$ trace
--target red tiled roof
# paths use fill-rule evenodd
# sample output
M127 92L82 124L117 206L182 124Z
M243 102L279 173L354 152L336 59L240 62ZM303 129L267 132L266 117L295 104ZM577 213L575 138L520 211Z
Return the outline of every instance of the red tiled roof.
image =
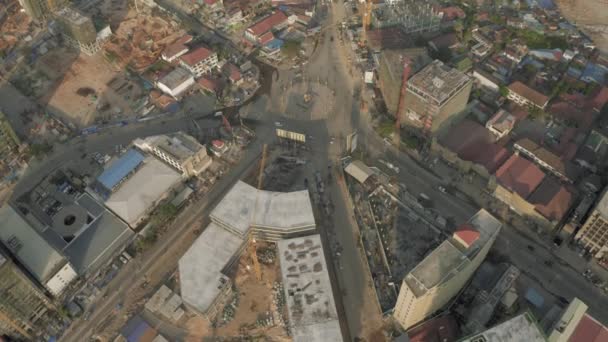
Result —
M232 82L236 82L240 80L241 78L241 73L238 67L231 63L226 64L226 66L228 70L229 77Z
M261 45L265 45L271 41L275 38L272 32L268 31L259 37L259 41Z
M411 342L434 342L455 341L460 332L457 324L454 318L450 315L446 315L431 319L407 331L407 334Z
M208 5L212 5L216 3L219 0L204 0L204 3Z
M464 243L467 247L471 246L479 237L480 235L479 231L474 228L474 227L470 225L465 223L465 224L460 225L454 233L454 236Z
M548 97L533 89L522 83L522 82L517 81L510 84L508 88L512 91L521 96L527 99L537 105L542 107L547 103Z
M176 55L180 52L188 48L184 45L191 41L193 37L189 35L185 35L173 43L174 44L168 45L164 50L162 54L168 58L170 58Z
M287 16L281 11L276 11L271 15L265 18L248 28L251 33L256 36L259 36L266 32L271 30L275 26L281 24L287 20Z
M568 342L608 342L608 329L603 325L597 321L587 314L585 314L570 337Z
M211 79L206 77L202 77L196 81L203 89L213 92L217 93L220 88L220 85L218 81L214 79Z
M212 51L206 48L203 47L199 47L182 56L180 58L183 62L190 66L193 66L206 59L212 54Z
M550 221L560 221L568 211L572 205L575 197L574 191L560 184L554 179L547 177L532 194L528 200L529 203L535 205L535 210Z
M446 7L439 9L439 13L443 13L443 21L447 20L449 21L453 20L457 18L465 18L466 16L465 12L459 7L455 6L448 6L450 7Z
M447 135L440 139L440 144L458 155L459 158L468 161L484 166L489 173L493 174L499 166L503 164L510 156L510 152L506 149L498 144L493 142L494 138L490 132L486 128L471 120L465 119L452 128Z
M517 155L512 155L495 173L498 183L507 189L518 194L520 196L525 199L535 190L545 177L545 174L532 162Z

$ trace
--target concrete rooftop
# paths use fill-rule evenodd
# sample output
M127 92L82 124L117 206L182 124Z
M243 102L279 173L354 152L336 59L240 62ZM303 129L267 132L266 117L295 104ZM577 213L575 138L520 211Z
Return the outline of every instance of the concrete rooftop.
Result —
M239 250L244 243L244 240L225 230L216 224L212 222L195 241L182 257L179 261L179 272L180 278L181 294L183 301L203 313L207 311L220 292L222 285L231 280L222 273L223 268L237 255Z
M535 318L530 314L526 312L508 320L481 333L465 338L459 342L474 342L478 341L493 342L545 342L547 341L537 324ZM486 339L481 339L482 337Z
M294 342L322 342L343 341L338 317L320 236L317 234L298 238L282 240L277 243L280 262L281 272L287 306L289 314L289 323L291 327Z
M419 95L431 98L439 104L442 104L451 97L469 82L471 81L470 77L463 73L444 64L440 60L435 60L413 76L408 81L408 89L413 90Z
M215 221L231 228L241 236L245 236L251 226L288 230L292 229L315 226L315 222L309 195L307 190L284 193L260 190L244 182L238 181L211 213L210 217Z
M480 233L479 238L470 246L467 249L458 242L451 238L445 241L436 249L431 253L405 277L405 281L410 287L416 296L420 296L430 289L448 280L456 272L472 259L500 229L502 224L484 209L480 209L467 223Z

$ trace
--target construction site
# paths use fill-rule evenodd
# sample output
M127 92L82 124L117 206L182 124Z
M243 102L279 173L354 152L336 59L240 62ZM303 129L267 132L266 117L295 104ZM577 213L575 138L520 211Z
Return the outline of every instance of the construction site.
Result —
M13 0L4 8L0 10L0 51L7 53L11 51L30 34L30 25L32 21L30 17L25 13L19 11L20 8L17 1Z
M354 177L346 177L355 209L356 217L360 231L361 242L364 248L367 263L375 288L378 301L383 313L389 313L395 305L399 291L399 286L406 275L416 266L447 237L451 229L444 218L437 214L423 198L419 198L408 192L404 186L387 183L388 177L381 174L378 169L376 174L370 175L364 184L360 184Z
M111 26L115 28L112 35L103 46L103 53L107 60L121 70L127 66L137 73L142 73L159 59L163 50L179 38L185 35L184 31L176 27L175 23L163 18L140 12L133 8L112 10L111 1L105 1L100 9L104 17L109 17ZM116 11L123 12L122 16L117 17Z

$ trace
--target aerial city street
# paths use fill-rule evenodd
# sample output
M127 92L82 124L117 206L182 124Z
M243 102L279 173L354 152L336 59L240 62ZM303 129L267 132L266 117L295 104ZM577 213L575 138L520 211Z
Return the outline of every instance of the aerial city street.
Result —
M421 342L608 342L608 15L601 0L44 0L0 0L0 341L85 341L156 342L168 341Z

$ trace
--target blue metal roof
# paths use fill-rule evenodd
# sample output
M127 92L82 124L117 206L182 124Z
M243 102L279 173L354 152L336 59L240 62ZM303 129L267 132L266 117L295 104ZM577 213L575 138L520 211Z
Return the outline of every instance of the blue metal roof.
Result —
M542 307L544 303L544 299L538 291L537 291L533 288L528 288L528 289L525 295L525 299L532 304L537 308L542 308Z
M266 48L267 47L271 49L277 49L282 47L284 43L282 40L278 39L275 38L266 44Z
M140 153L134 149L130 149L120 158L111 164L102 174L98 176L97 181L103 185L106 189L111 190L115 186L138 166L142 163L145 157Z

